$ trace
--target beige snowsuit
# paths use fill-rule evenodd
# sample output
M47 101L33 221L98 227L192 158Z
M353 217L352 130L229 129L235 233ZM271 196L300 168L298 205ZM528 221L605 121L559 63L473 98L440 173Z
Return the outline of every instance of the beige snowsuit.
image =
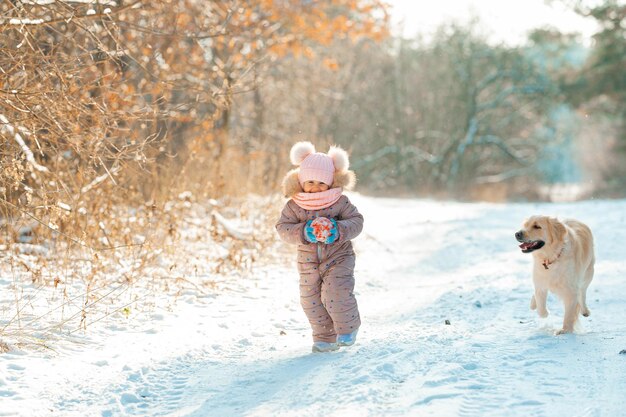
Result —
M276 226L279 236L286 242L298 245L297 260L300 277L300 294L301 304L312 328L314 341L335 342L337 334L349 334L361 325L357 303L353 293L355 282L354 276L355 254L350 240L358 236L363 227L363 217L344 194L338 201L328 208L317 211L303 209L292 200L288 201ZM304 238L304 228L307 221L318 217L332 218L336 220L340 238L333 244L311 243Z

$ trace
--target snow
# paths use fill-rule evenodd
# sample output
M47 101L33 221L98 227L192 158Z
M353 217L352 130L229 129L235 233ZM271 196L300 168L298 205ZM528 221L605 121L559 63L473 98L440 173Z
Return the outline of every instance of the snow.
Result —
M356 294L363 322L356 345L332 353L312 354L309 326L299 304L294 249L280 244L250 273L203 277L216 283L210 292L190 287L173 299L151 295L142 309L119 310L126 303L146 296L141 287L111 286L106 290L120 292L119 302L109 308L117 313L99 317L83 331L69 333L69 328L47 329L42 325L39 331L48 334L44 347L19 346L2 336L12 350L0 355L0 416L258 416L620 416L626 409L626 355L619 353L626 348L625 289L626 261L621 243L626 239L626 201L593 201L553 204L480 204L404 199L381 199L352 194L351 199L365 216L365 232L353 242L357 253ZM591 226L596 238L596 275L589 289L590 318L583 318L575 334L555 336L563 315L562 304L552 296L547 303L552 315L542 320L528 307L532 291L530 255L520 253L513 235L524 219L535 213L577 218ZM15 278L3 267L0 277L0 329L15 315ZM63 299L57 289L32 285L23 292L35 300L44 296L51 307ZM22 314L37 310L36 301L22 305Z

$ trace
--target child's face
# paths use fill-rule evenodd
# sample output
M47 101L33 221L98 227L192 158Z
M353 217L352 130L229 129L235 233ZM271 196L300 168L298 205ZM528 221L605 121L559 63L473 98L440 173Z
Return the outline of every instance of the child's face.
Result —
M326 191L330 188L329 187L328 185L322 182L316 181L307 181L303 183L303 189L305 193L314 193L319 192Z

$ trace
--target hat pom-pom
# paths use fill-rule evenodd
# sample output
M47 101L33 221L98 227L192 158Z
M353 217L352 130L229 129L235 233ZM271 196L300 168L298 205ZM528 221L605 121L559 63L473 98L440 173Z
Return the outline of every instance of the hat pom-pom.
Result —
M290 159L293 165L299 166L304 160L308 156L315 153L315 148L313 144L307 141L302 141L304 142L299 142L293 145L290 152Z
M331 146L328 152L328 156L332 158L334 166L336 171L347 171L349 167L349 158L347 153L344 149L335 146Z

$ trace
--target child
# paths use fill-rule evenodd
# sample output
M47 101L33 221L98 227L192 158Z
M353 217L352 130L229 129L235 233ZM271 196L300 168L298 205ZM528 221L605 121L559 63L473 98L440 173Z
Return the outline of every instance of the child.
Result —
M313 342L312 352L325 352L337 350L341 346L349 346L355 343L357 332L361 323L356 300L353 293L355 256L350 240L358 236L363 226L363 217L342 193L342 189L351 189L357 181L354 172L348 170L349 162L347 152L337 147L331 147L327 154L316 152L311 142L298 142L292 148L290 154L291 163L300 167L289 172L283 181L283 189L286 196L291 198L285 206L276 227L282 240L298 245L297 259L300 278L300 301L312 328Z

